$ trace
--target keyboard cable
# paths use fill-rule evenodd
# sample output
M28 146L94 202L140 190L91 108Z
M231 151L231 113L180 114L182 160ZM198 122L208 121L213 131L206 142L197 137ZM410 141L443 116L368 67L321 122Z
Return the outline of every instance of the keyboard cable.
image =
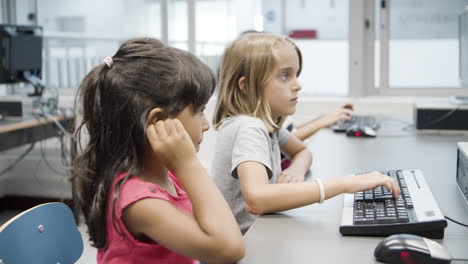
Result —
M451 217L444 216L445 218L455 223L465 227L468 227L468 225L457 221L450 218Z
M450 218L451 217L443 216L447 219L457 224L461 225L465 227L468 227L468 225L464 224ZM454 258L453 258L450 260L459 261L468 262L468 259Z

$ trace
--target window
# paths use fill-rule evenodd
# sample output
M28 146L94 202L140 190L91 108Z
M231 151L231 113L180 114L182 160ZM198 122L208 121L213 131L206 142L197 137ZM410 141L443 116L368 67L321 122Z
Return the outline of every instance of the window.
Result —
M348 34L349 2L353 2L346 0L308 1L301 0L273 1L263 0L263 9L264 25L265 31L290 35L294 30L306 30L315 32L316 36L308 39L294 39L294 42L298 45L302 52L303 56L303 71L299 79L303 87L301 91L302 95L309 96L322 95L345 96L348 92L349 67L348 58L349 57Z
M407 95L455 95L466 93L461 87L459 75L458 17L468 4L468 0L453 0L449 1L429 0L376 0L374 5L376 9L375 15L375 30L376 34L374 58L375 58L374 85L369 91L370 94Z
M216 72L219 67L220 59L229 41L237 37L236 18L233 3L229 0L203 0L196 2L195 9L196 25L195 29L196 35L196 55L212 69Z
M37 1L38 17L38 24L44 27L44 53L43 78L49 88L60 88L62 94L73 94L86 74L94 67L102 62L104 57L113 55L124 40L134 37L145 36L160 37L161 31L159 0L143 0L125 1L105 0L99 1L85 0L77 2L48 0Z
M188 20L189 16L188 3L187 1L173 0L169 0L168 13L168 32L169 44L180 49L189 50L189 35Z
M174 46L191 52L208 65L212 70L216 72L219 66L220 59L225 48L228 43L238 36L240 32L249 29L253 29L262 30L261 25L258 25L261 20L261 4L260 0L169 0L168 9L169 44Z

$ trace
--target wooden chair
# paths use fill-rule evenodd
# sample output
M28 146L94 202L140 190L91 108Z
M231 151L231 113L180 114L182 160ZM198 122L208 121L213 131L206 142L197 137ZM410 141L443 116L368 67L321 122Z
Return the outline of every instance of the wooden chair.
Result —
M74 263L79 259L83 252L83 243L81 235L77 228L73 214L69 207L62 203L54 203L42 204L27 210L17 215L0 227L0 264L25 264L29 263L42 264L69 264Z

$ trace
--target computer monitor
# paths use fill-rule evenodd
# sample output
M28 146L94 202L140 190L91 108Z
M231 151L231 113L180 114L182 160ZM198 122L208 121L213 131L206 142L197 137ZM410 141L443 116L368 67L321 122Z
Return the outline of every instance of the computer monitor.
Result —
M458 142L457 147L457 166L456 181L463 197L467 203L467 207L468 205L468 142Z
M463 12L459 17L459 43L460 65L460 71L459 73L461 82L464 88L468 88L468 6L466 6Z
M41 96L44 88L41 78L42 70L42 27L31 25L10 25L0 24L0 84L5 84L21 82L26 82L34 85L34 91L30 96Z

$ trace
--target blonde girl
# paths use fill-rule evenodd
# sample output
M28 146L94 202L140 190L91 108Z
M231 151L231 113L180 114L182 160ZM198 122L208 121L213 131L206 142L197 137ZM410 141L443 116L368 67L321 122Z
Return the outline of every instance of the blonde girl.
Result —
M218 131L212 170L215 181L232 209L242 233L245 233L254 221L257 215L291 209L322 201L342 193L352 193L377 187L383 185L397 197L400 191L396 182L390 177L374 172L357 176L304 182L304 175L312 164L312 155L303 142L282 127L285 118L295 112L298 96L301 85L297 79L302 69L302 56L298 47L286 36L261 33L262 34L247 34L240 37L227 47L220 67L219 92L213 119L214 126ZM284 153L293 161L286 170L281 170L280 152Z

